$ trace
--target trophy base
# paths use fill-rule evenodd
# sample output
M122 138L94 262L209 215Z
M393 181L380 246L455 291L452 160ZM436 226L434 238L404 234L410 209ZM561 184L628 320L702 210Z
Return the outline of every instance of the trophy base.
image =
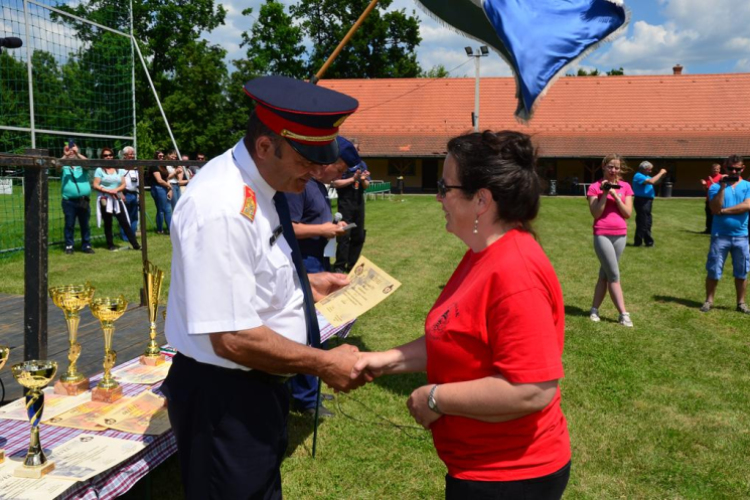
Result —
M140 358L140 363L144 365L151 366L157 366L162 364L166 362L164 355L160 354L156 356L152 356L142 355Z
M105 389L97 387L92 390L92 401L111 403L116 401L120 399L123 395L121 385L113 389Z
M33 479L39 479L53 470L54 470L55 466L54 462L48 461L48 462L40 466L33 467L22 465L16 468L13 473L14 476L17 477Z
M54 393L62 395L75 396L87 391L89 389L90 383L89 379L86 378L78 382L63 382L60 380L56 381L54 385Z
M2 464L4 462L5 458L5 451L2 449L0 449L0 464Z

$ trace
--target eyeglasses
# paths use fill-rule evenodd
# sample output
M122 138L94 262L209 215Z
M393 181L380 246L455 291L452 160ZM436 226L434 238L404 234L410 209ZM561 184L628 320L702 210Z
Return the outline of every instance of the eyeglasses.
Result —
M737 167L732 167L730 166L725 169L729 172L740 172L743 170L744 166L745 165L741 165Z
M103 156L103 158L112 158L114 157L113 154L105 154L101 156Z
M446 185L444 179L437 180L438 195L440 198L444 198L450 189L464 189L464 186L454 185Z
M198 157L197 160L200 161L205 161L205 157Z

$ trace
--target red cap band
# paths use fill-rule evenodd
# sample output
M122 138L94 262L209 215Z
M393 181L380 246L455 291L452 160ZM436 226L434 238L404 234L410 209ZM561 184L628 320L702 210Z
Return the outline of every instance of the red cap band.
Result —
M299 143L314 146L319 146L328 144L335 140L338 133L338 127L321 129L307 126L285 119L260 103L256 107L255 112L259 120L270 129L281 136Z

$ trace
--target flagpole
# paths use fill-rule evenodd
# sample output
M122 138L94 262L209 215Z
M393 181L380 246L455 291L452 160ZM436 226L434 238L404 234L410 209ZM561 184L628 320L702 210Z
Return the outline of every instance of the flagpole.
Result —
M323 76L333 62L369 15L375 7L378 1L379 0L371 0L371 2L336 48L316 74L311 78L310 83L317 84L318 82Z

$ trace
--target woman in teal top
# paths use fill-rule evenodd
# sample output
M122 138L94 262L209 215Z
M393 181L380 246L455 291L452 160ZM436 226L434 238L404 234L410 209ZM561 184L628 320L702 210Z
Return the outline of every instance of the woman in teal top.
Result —
M114 244L112 226L112 220L115 216L133 249L139 250L140 246L132 229L129 222L126 208L123 202L123 192L125 188L125 170L104 167L95 169L93 188L100 193L97 200L97 218L99 225L102 219L104 223L104 228L108 249L113 252L119 249ZM101 155L101 159L114 159L114 153L111 148L103 148Z
M65 254L72 254L74 246L75 224L77 219L80 226L82 243L81 248L82 252L90 254L94 252L91 246L89 223L90 217L90 203L89 198L91 190L87 172L79 166L63 166L61 175L62 195L62 206L65 224L64 228ZM65 146L63 159L86 159L86 157L80 154L76 145L71 141Z

